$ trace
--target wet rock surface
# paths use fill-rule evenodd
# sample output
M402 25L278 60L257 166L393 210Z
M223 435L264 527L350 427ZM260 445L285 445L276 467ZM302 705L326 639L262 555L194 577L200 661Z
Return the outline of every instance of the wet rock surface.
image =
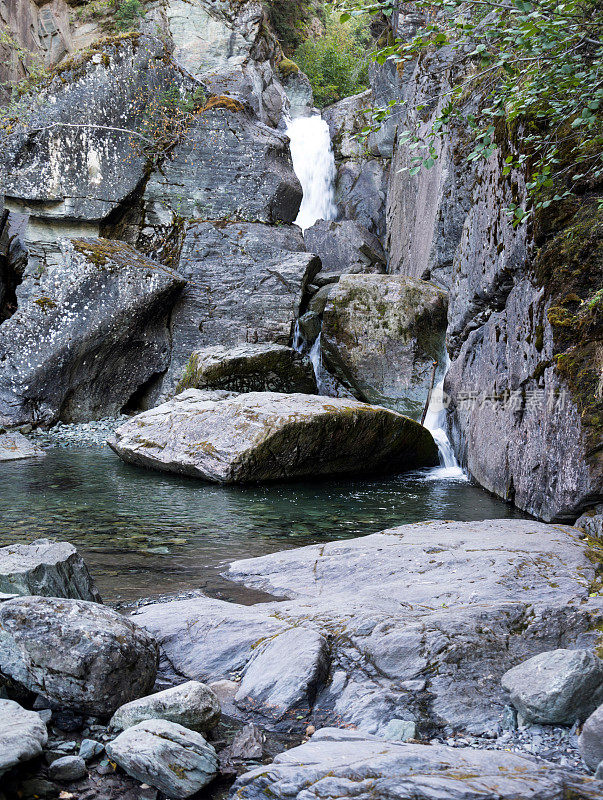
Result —
M17 544L0 548L0 592L18 595L38 595L79 599L88 601L101 602L100 596L94 584L86 565L77 552L74 546L66 542L52 542L46 539L39 539L29 545Z
M146 631L114 611L104 606L79 600L48 598L32 596L7 601L0 606L0 672L65 709L99 716L112 714L123 703L148 693L155 681L158 655L156 642Z
M528 757L502 752L487 752L473 749L388 742L353 731L325 728L317 733L306 743L277 757L270 767L261 767L242 776L235 785L236 796L248 800L265 797L267 792L276 797L310 798L327 796L338 798L356 797L363 798L386 795L403 797L416 796L430 800L444 796L456 800L480 797L491 799L516 800L538 796L551 799L558 796L560 791L587 799L599 798L603 790L603 783L584 776L576 776Z
M239 483L297 478L307 476L392 471L431 466L437 464L437 448L429 431L408 418L390 411L351 400L318 397L314 395L256 392L224 398L211 399L197 390L188 390L154 409L138 416L119 428L109 443L113 450L127 462L222 483Z
M436 522L405 526L355 540L308 547L231 564L227 577L290 600L245 607L204 597L140 609L134 618L156 636L169 663L179 675L198 680L242 679L248 696L251 688L248 678L258 640L268 650L287 630L325 638L329 648L328 674L322 665L324 650L315 649L314 668L319 679L307 708L285 716L288 725L305 723L354 725L369 733L381 733L392 719L415 721L421 738L433 731L465 731L474 735L503 730L501 720L507 700L499 681L506 671L538 653L558 647L590 647L597 641L598 601L587 597L594 570L575 529L520 520L495 520L476 523ZM300 668L294 647L282 648L279 663L283 680ZM259 702L254 709L271 723L271 709ZM262 673L256 684L261 693L266 673ZM245 707L239 693L235 702Z

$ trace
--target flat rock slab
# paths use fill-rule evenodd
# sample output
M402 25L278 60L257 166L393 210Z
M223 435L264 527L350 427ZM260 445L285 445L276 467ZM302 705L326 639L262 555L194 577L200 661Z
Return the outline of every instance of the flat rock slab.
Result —
M16 460L27 458L43 456L45 453L43 449L33 442L30 441L20 433L15 431L0 434L0 462Z
M320 397L315 395L256 392L214 401L196 390L188 390L169 401L128 421L117 429L109 444L124 461L170 472L189 475L220 483L239 483L290 479L311 476L392 472L435 465L437 461L437 448L429 431L414 421L392 411L346 399Z
M29 544L15 544L0 548L0 592L17 595L37 595L78 599L101 603L101 598L94 584L86 565L74 546L66 542L52 542L46 539L41 539Z
M0 699L0 776L13 766L41 755L43 746L48 739L46 726L39 715L35 712L24 709L17 703L7 699Z
M65 709L96 716L110 715L121 705L150 691L155 681L158 658L157 644L147 631L115 611L99 604L78 600L31 596L10 600L0 605L0 672Z
M578 797L582 800L601 798L603 791L603 781L566 772L531 758L507 752L387 742L355 732L327 728L316 733L307 743L278 755L272 765L260 767L241 776L234 785L232 796L240 800L265 800L266 797L311 800L315 798L359 798L365 800L372 798L420 798L424 800L520 800L555 800L562 797Z
M169 661L181 676L204 681L243 678L235 702L243 711L252 708L270 724L294 724L299 715L317 725L334 724L354 725L368 733L382 735L392 720L416 721L419 736L429 736L434 729L461 730L480 733L496 728L508 700L499 682L504 672L540 652L557 648L593 647L598 639L599 602L588 594L595 573L578 530L526 520L490 520L479 522L430 522L407 525L361 538L306 547L233 563L227 577L287 599L248 607L204 597L144 607L134 618L153 633ZM269 652L278 652L279 670L270 669ZM274 714L275 698L292 698ZM280 647L286 631L294 639L290 647ZM262 670L256 669L262 657L268 660ZM328 648L318 646L324 638Z

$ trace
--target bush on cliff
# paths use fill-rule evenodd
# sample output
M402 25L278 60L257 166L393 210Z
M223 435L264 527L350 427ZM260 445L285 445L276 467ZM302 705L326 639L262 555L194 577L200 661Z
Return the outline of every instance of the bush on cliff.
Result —
M316 38L309 38L300 45L295 52L294 61L308 77L313 87L315 101L318 107L323 107L366 89L368 85L368 62L367 51L370 41L370 32L364 19L351 19L342 23L337 12L331 11L327 19L323 35Z

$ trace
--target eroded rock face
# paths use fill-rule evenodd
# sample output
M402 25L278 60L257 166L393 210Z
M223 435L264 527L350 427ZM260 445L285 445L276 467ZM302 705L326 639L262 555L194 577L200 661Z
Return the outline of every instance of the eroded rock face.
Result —
M568 335L573 329L555 323L555 312L574 296L592 297L600 283L600 223L594 211L587 222L581 216L589 201L568 210L568 216L555 223L542 217L536 221L537 240L527 225L514 226L507 209L512 202L526 203L525 176L516 170L505 176L503 149L514 146L506 141L488 159L467 167L467 154L473 143L466 131L453 125L443 140L437 142L437 159L433 168L411 176L407 170L413 152L403 145L395 149L388 194L388 228L389 270L395 273L429 279L449 290L448 345L452 365L444 387L450 398L452 440L458 457L482 486L543 520L574 519L602 493L603 485L599 396L601 348L596 332L589 343ZM454 54L445 47L411 67L398 91L403 111L402 127L413 129L418 122L420 135L430 128L448 90L447 78ZM468 99L465 110L470 112L478 97ZM422 119L422 107L430 109L430 116Z
M345 799L353 796L364 800L376 796L420 797L426 800L438 800L443 796L452 800L468 800L477 796L505 800L530 800L535 796L552 799L562 792L575 793L586 800L595 800L603 790L603 783L555 768L526 756L505 752L482 751L473 749L388 742L353 731L325 728L314 734L310 741L277 756L270 768L260 767L240 777L232 790L240 800L262 800L267 794L278 797L307 798L328 797Z
M134 392L152 376L168 367L170 351L167 315L185 281L177 274L146 258L125 243L91 239L64 243L62 262L46 269L38 279L30 281L31 295L0 328L0 356L4 363L0 380L0 424L49 423L57 421L85 421L119 413Z
M300 230L294 226L270 226L254 223L194 222L186 227L177 269L189 282L175 305L170 320L172 356L169 370L155 391L153 399L164 398L173 392L194 350L215 345L230 347L245 343L263 343L290 344L295 320L298 316L306 286L320 268L320 261L313 255L306 252Z
M130 775L140 781L154 786L172 798L186 798L196 793L211 781L218 773L218 761L214 748L198 733L173 722L152 718L127 729L107 746L107 754Z
M30 544L16 544L0 548L0 591L7 594L36 595L70 598L96 602L102 602L85 563L73 545L66 542L52 542L42 538Z
M113 610L97 604L78 600L28 596L7 601L0 606L0 672L64 708L96 716L110 715L122 704L149 692L155 681L158 659L157 643L149 633Z
M446 293L431 284L402 276L379 275L345 275L329 295L323 319L321 343L324 357L330 370L363 401L386 406L416 419L420 418L427 399L435 361L442 373L444 366L444 339L446 327Z
M432 466L437 463L437 448L429 431L408 418L385 409L349 400L319 397L314 395L255 392L222 399L211 399L196 390L188 390L163 404L134 418L118 428L108 444L126 462L221 483L238 483L292 479L307 476L374 473Z
M292 348L275 344L245 344L230 348L218 346L204 348L194 351L191 356L177 387L178 391L190 388L242 392L270 391L288 393L295 392L312 394L317 392L316 380L311 362Z
M599 635L594 625L599 613L597 600L588 597L594 569L575 529L524 520L496 520L474 523L435 522L401 526L382 533L343 542L331 542L233 563L227 577L288 600L245 607L205 597L150 606L136 612L134 619L154 633L169 662L182 675L195 680L214 681L242 673L246 697L257 693L254 711L274 725L273 690L279 697L288 675L299 675L303 660L305 676L317 676L317 680L302 680L310 706L304 702L304 723L353 725L368 733L383 734L392 720L414 721L422 738L437 728L483 732L496 728L508 699L499 683L504 672L538 653L556 648L593 647ZM272 647L279 651L278 669L253 670L258 641L268 656ZM320 636L329 642L327 670ZM289 636L304 644L280 648ZM248 709L240 690L235 702ZM291 715L283 716L290 726Z
M17 703L7 699L0 699L0 776L13 766L40 756L48 738L46 726L40 717L36 712L26 710Z
M120 707L110 720L110 727L116 730L123 730L149 719L161 719L171 721L190 729L203 732L210 730L216 726L220 718L220 705L214 692L207 686L197 681L189 681L185 683L148 696L136 699Z

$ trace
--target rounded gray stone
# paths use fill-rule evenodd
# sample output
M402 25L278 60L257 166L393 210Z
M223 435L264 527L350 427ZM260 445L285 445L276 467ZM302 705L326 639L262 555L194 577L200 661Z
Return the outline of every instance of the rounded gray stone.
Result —
M79 756L69 755L53 761L49 768L49 777L53 780L64 782L79 780L87 775L87 769L84 759Z
M30 760L40 755L48 737L46 726L37 712L25 710L16 702L6 699L0 699L0 775L19 763Z
M151 695L134 700L120 707L111 718L110 727L117 730L124 730L148 719L158 718L177 723L189 729L202 732L210 730L218 724L221 712L219 702L214 692L206 685L198 681L190 681Z
M600 705L588 718L584 724L579 740L579 748L582 756L585 762L592 770L596 770L598 766L603 760L603 705Z

